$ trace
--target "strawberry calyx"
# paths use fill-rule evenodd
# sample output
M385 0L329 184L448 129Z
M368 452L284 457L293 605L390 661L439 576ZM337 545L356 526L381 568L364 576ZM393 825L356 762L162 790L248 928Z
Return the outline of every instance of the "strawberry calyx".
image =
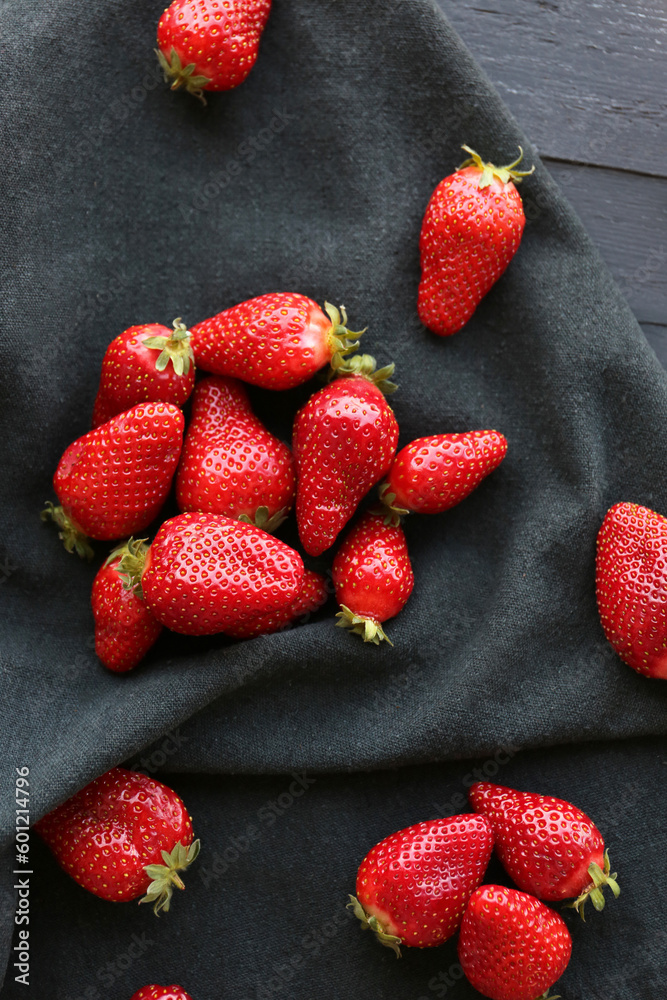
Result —
M195 64L191 63L183 67L181 60L176 50L172 47L170 55L168 59L163 52L158 49L154 50L164 74L165 82L169 83L172 91L183 87L205 105L207 103L203 94L203 88L212 81L204 75L194 75Z
M514 162L506 166L498 167L490 162L484 162L478 154L466 145L461 147L471 155L456 169L461 170L469 166L476 166L481 174L478 185L480 189L488 187L494 178L506 185L511 179L517 185L523 178L532 174L535 169L534 164L529 171L518 171L514 169L523 159L523 151L521 146L518 147L520 155Z
M66 551L71 553L76 552L81 558L92 559L94 555L94 551L88 542L87 537L76 524L65 512L62 506L54 506L52 502L47 502L45 509L40 513L42 522L53 521L59 529L59 538L63 541Z
M332 352L332 357L330 363L332 370L337 371L344 362L346 355L359 347L359 339L366 331L367 327L360 331L351 331L347 326L348 319L345 307L341 305L339 309L328 302L324 302L324 310L332 324L328 334L329 345Z
M239 515L238 520L252 525L263 530L268 533L273 534L277 529L286 519L289 512L288 508L282 508L270 517L268 507L264 506L259 506L256 511L254 517L244 514Z
M377 645L383 640L387 642L393 647L393 644L384 631L380 622L368 617L357 615L345 605L341 605L341 609L336 615L340 620L336 622L336 626L348 629L353 633L361 636L364 642L372 642Z
M141 343L145 347L161 351L154 365L159 372L164 371L171 360L175 372L177 376L187 375L191 364L194 364L194 354L190 343L191 335L179 317L173 321L174 330L169 338L162 336L145 338Z
M133 592L139 599L143 599L143 593L141 583L141 579L148 550L147 539L136 539L130 538L113 550L105 562L105 566L110 564L116 560L120 560L116 569L123 583L124 589Z
M576 910L585 922L584 907L589 896L594 907L598 912L603 910L605 905L605 898L602 891L604 886L609 886L616 899L620 894L620 888L617 882L617 873L610 874L610 861L608 851L604 852L604 870L595 861L588 867L588 872L593 882L573 901L565 905Z
M188 868L197 857L200 849L200 840L195 840L187 848L179 841L170 853L166 851L161 852L165 865L155 864L146 865L144 869L151 881L146 894L138 903L154 903L154 912L157 917L161 910L168 913L174 886L184 890L184 884L178 873Z
M335 371L336 376L356 376L365 378L379 388L386 396L396 392L398 385L389 380L395 370L394 362L377 370L377 363L374 357L368 354L361 354L344 360Z
M380 944L393 950L399 959L401 956L400 945L403 941L399 936L392 935L385 931L377 917L368 915L359 901L356 897L349 895L350 902L346 905L360 921L364 930L372 930Z
M384 516L384 524L396 527L400 525L402 517L407 515L411 512L406 508L395 505L396 494L390 491L390 484L386 481L379 486L379 496L382 506L381 508L377 508L376 512Z

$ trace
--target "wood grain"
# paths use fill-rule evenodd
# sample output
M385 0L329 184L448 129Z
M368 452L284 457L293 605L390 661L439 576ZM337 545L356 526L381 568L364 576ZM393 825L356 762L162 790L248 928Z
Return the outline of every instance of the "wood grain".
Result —
M665 175L665 126L667 122L667 4L662 0L480 0L437 0L442 9L494 83L505 102L544 156Z

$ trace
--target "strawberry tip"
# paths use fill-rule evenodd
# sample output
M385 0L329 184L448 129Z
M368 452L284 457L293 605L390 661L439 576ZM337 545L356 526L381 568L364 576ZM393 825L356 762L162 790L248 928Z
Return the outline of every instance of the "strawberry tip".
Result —
M165 865L154 864L148 865L144 869L151 882L145 895L138 903L154 903L153 909L156 916L160 916L160 911L169 912L174 885L180 889L185 889L184 884L178 873L188 868L197 857L200 849L200 840L195 840L187 848L179 841L170 853L165 851L161 852Z
M374 357L368 354L354 355L348 359L344 359L335 371L335 375L346 376L354 376L366 378L382 391L384 395L390 395L398 389L398 385L389 380L394 373L396 364L392 363L377 370L377 363Z
M175 90L183 87L204 105L207 103L203 93L203 88L212 81L206 76L194 74L195 64L191 63L183 67L181 60L176 50L172 47L169 59L159 48L154 50L156 54L166 82L170 84L170 89Z
M156 371L163 372L171 361L176 375L181 376L189 374L190 367L194 362L194 353L190 343L191 335L179 316L173 322L174 331L169 338L162 336L145 338L142 342L142 346L154 350L161 350L155 364Z
M531 175L535 169L534 164L529 171L520 171L514 170L523 158L523 148L519 146L519 156L513 163L499 168L490 162L484 162L479 155L467 145L461 146L470 156L456 169L461 170L469 166L475 166L481 173L478 187L482 189L489 186L494 178L505 184L512 180L516 185L525 177Z
M349 895L350 902L346 904L347 908L352 910L355 916L360 920L363 930L372 930L380 944L393 950L399 959L401 956L400 944L403 942L399 936L392 935L385 931L377 917L368 915L359 901L355 896Z

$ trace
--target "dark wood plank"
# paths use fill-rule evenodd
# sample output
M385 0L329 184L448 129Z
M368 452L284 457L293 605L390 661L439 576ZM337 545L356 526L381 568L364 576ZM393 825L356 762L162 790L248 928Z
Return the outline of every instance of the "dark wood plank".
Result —
M664 176L667 172L665 161L665 127L667 123L667 5L661 0L511 0L438 0L439 5L499 90L501 96L544 156L572 161L619 167Z
M598 248L641 323L661 324L667 321L667 179L630 174L615 170L547 161L547 165L554 179L580 216L585 227ZM530 205L527 214L530 219Z
M647 338L663 367L667 368L667 325L642 324L642 328Z

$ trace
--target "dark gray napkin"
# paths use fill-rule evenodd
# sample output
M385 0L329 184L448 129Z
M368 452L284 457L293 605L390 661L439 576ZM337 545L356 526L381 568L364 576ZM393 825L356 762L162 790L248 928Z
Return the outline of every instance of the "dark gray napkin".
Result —
M434 814L428 796L442 777L446 804L460 764L437 770L434 761L604 740L605 753L573 748L526 755L526 785L602 810L588 762L612 776L659 769L654 742L615 742L664 734L667 686L638 677L612 654L598 625L593 586L595 535L607 507L622 498L667 511L666 458L667 378L582 228L489 84L431 0L276 0L254 73L238 91L211 97L207 108L164 87L151 52L159 9L118 0L58 0L30 6L6 0L0 16L3 45L2 350L3 465L0 563L3 754L2 834L12 844L14 767L29 765L33 820L116 762L137 762L148 743L171 770L227 775L180 779L179 787L207 833L200 871L256 811L254 798L279 794L294 778L231 779L229 775L340 772L432 763L378 776L321 778L306 813L279 827L294 853L249 852L206 893L199 878L167 919L97 901L76 889L35 843L34 977L53 975L58 947L68 950L52 997L124 996L160 977L185 919L190 965L174 969L197 1000L220 996L257 997L274 964L299 951L296 927L338 918L358 860L384 833ZM62 450L88 428L101 360L108 341L132 323L198 320L256 293L289 289L347 305L352 328L368 325L363 348L396 365L400 391L392 399L404 443L425 433L495 427L509 438L507 461L463 505L440 517L409 519L406 527L417 583L408 607L386 628L396 647L370 648L333 626L333 607L302 628L241 644L166 636L133 674L114 677L95 660L89 594L95 568L75 560L38 517ZM463 333L441 340L421 328L415 310L420 220L434 185L461 161L464 141L495 162L514 160L519 143L537 171L521 185L531 215L518 256ZM344 929L323 958L296 972L284 995L335 997L363 986L370 996L439 996L422 972L454 962L452 950L393 964L371 944ZM608 995L620 962L635 963L640 931L639 900L629 890L578 938L567 990L570 999ZM611 856L630 884L645 884L643 844L664 838L664 796ZM113 937L115 953L144 930L156 940L144 957L105 987L88 961ZM252 392L257 411L275 432L287 437L294 412L316 385L286 394ZM6 948L13 906L10 849L1 873L7 887ZM241 931L230 918L232 902L241 906ZM634 997L632 980L612 995ZM181 734L161 750L166 731ZM51 913L47 886L60 907ZM459 983L447 995L468 996Z

